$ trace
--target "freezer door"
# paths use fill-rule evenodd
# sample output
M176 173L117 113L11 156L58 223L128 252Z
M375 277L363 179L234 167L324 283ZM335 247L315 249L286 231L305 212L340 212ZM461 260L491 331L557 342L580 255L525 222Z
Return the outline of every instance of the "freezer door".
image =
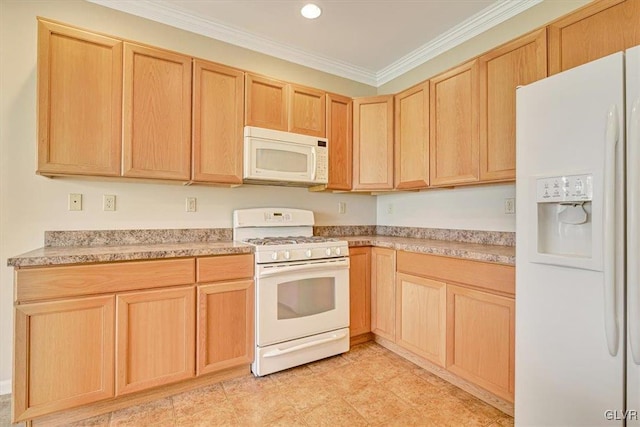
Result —
M627 426L634 427L640 427L640 255L640 106L640 46L626 51L627 151L627 318L627 397L626 410Z
M519 426L622 426L621 414L624 410L624 203L624 178L622 174L624 161L624 56L621 52L518 89L517 93L516 260L516 336L515 423ZM544 207L540 209L536 199L536 182L541 177L574 176L583 174L593 175L593 196L587 217L591 223L593 251L586 251L584 256L601 257L583 268L574 263L561 264L562 251L558 251L553 262L545 263L535 256L538 220L561 213L565 206L558 204L557 211ZM557 228L558 238L569 237L574 230L570 224Z

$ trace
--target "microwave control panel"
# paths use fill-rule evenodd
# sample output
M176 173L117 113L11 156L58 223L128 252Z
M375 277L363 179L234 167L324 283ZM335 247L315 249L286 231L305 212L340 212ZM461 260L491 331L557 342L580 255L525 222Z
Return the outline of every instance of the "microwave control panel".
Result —
M316 148L317 152L316 169L316 180L322 182L328 182L328 151L326 146L324 147L320 146Z

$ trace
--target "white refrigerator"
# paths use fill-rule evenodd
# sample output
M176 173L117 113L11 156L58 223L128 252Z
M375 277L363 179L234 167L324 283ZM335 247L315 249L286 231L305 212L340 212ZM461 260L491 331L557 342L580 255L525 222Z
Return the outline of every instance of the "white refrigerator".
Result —
M517 92L516 263L516 320L515 425L520 426L640 426L640 285L639 281L640 157L640 46L592 62L520 88Z

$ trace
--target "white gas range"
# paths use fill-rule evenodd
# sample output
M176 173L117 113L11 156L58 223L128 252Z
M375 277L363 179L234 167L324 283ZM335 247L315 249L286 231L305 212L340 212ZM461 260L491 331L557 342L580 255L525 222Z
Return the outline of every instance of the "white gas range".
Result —
M255 340L256 344L255 359L251 369L257 377L349 351L349 272L348 243L337 239L313 236L314 215L312 211L280 208L234 210L233 225L234 240L255 245L256 309Z

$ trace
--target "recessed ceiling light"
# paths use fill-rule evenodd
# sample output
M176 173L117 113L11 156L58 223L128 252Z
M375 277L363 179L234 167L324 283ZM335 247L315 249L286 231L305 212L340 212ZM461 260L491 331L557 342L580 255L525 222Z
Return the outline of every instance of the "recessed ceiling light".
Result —
M315 19L319 17L321 15L322 11L319 6L315 5L317 4L310 3L302 7L301 12L302 16L308 19Z

